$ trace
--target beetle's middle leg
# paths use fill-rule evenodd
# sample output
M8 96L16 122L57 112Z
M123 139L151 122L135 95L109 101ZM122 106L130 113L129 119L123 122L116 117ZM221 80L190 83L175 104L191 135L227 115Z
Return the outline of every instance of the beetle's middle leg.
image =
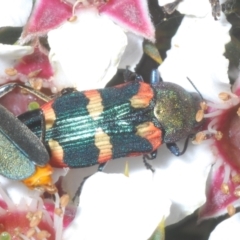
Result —
M155 170L147 161L148 160L152 160L156 158L157 154L157 150L153 151L152 153L148 154L144 154L143 157L143 162L146 168L150 170L151 170L154 174Z
M188 144L188 143L190 136L188 136L185 141L184 146L182 151L180 151L176 143L166 143L167 148L169 149L171 153L172 153L176 156L180 156L184 154L187 148Z

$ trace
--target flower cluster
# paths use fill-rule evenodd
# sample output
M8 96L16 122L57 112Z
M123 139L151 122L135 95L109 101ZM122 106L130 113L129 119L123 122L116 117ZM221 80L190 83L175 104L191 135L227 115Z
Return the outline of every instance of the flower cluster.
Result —
M130 240L163 239L162 220L166 218L165 225L176 223L199 208L199 220L215 217L226 213L233 217L219 225L211 235L209 240L222 239L225 234L218 235L222 228L230 222L233 229L239 225L239 215L234 213L240 204L239 135L240 97L239 80L231 88L228 77L228 60L224 57L225 44L230 41L229 32L231 25L220 10L222 2L217 1L199 0L170 1L159 0L158 4L165 10L165 14L170 16L176 10L185 16L171 41L171 48L167 52L167 56L158 69L164 81L174 82L191 92L196 91L186 78L191 79L206 103L199 113L201 120L205 118L205 125L195 138L194 144L190 143L186 153L178 158L169 153L165 147L161 146L157 159L153 164L155 174L143 168L142 157L129 157L130 178L114 172L122 173L127 159L118 159L109 163L103 173L97 173L86 179L82 187L79 206L67 204L74 196L84 178L96 171L96 167L64 171L53 170L53 181L59 190L50 195L51 202L41 185L36 189L29 189L21 182L8 180L1 176L0 181L0 239L67 239L99 239ZM65 88L73 87L80 91L105 87L120 68L127 68L134 70L143 55L142 45L147 41L155 43L155 29L146 0L111 0L107 1L87 0L38 0L34 2L29 0L11 0L0 4L0 28L24 26L22 33L15 45L0 44L0 84L18 81L31 86L35 91L47 87L54 95ZM27 95L20 92L12 92L0 102L16 115L26 111L34 101L42 102L31 95ZM150 237L157 227L155 236ZM180 142L178 146L182 147L184 143ZM27 200L23 200L22 196L27 196Z

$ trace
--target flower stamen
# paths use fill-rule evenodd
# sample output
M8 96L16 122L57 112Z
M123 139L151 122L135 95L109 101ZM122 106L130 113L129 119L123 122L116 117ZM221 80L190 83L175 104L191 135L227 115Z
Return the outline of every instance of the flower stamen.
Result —
M224 92L221 92L218 96L221 100L226 101L230 99L231 97L228 93Z
M214 135L216 140L218 140L218 141L222 139L223 135L223 133L219 131L217 131L215 135Z
M17 75L18 71L14 68L7 68L6 67L5 72L8 76L13 76Z
M236 212L236 211L235 207L231 204L227 206L227 210L230 217L234 215Z
M229 195L229 187L226 183L222 183L221 188L222 193L227 195L228 193Z

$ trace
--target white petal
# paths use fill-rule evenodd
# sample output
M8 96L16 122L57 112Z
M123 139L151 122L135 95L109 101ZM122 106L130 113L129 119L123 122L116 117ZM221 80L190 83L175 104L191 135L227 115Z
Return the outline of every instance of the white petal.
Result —
M188 76L192 80L194 84L207 100L218 100L218 93L222 91L230 91L229 79L227 74L228 68L228 60L223 56L224 50L224 45L230 40L228 32L231 26L226 20L224 16L216 22L212 17L210 12L205 18L197 18L185 16L176 34L173 38L171 44L172 48L167 53L167 57L159 69L164 81L170 81L179 84L190 91L195 91L187 79Z
M127 33L128 43L120 62L118 67L124 69L128 66L131 71L135 71L134 70L136 66L139 62L143 54L143 48L142 46L143 42L143 38L136 35L132 33Z
M41 195L41 192L31 190L27 187L21 182L8 179L2 176L0 176L0 189L1 187L0 194L0 198L2 198L1 190L3 190L9 197L14 204L18 204L24 199L28 205L29 204L32 202L32 199L37 197Z
M74 86L79 90L83 90L95 88L103 88L116 72L119 61L127 43L126 35L124 34L123 30L106 17L98 15L97 11L94 9L88 9L80 12L76 21L72 22L67 22L57 29L53 30L48 33L48 40L51 48L50 57L50 61L54 61L53 65L55 66L56 72L54 83L60 89L64 87ZM63 72L66 77L66 80L62 75ZM58 85L59 77L60 76L61 81Z
M145 240L150 237L150 236L163 217L169 214L170 203L159 189L153 180L151 172L146 172L140 177L132 177L128 178L121 174L114 174L96 173L86 181L80 198L80 209L74 221L64 234L63 239L82 239L86 240L90 239L119 240L133 240L131 239Z
M228 239L235 240L239 240L240 236L239 228L240 224L240 213L237 213L228 219L224 221L217 225L217 226L211 234L209 238L209 240L223 240Z
M16 26L14 27L20 26L24 26L26 23L32 9L32 5L33 1L31 0L10 0L4 1L6 0L0 0L0 27L11 26Z
M176 8L180 13L185 14L191 16L203 17L205 16L212 11L211 5L209 1L210 0L184 0L179 3ZM159 5L162 6L166 5L167 4L172 3L175 1L173 0L158 0ZM213 20L213 17L212 18Z
M207 142L200 145L193 145L190 143L185 154L179 157L174 156L164 145L159 148L157 158L149 162L156 170L154 180L163 194L172 201L172 204L170 214L166 221L167 225L175 223L192 213L198 208L204 204L206 199L205 193L205 189L207 178L213 159L212 152L211 154L209 143ZM141 175L147 170L143 166L142 156L135 158L131 158L129 161L130 177L134 174ZM107 171L113 171L117 169L124 169L124 162L127 160L121 162L118 158L116 162L114 159L114 167L112 161L106 168ZM183 142L178 143L179 148L183 149Z
M185 154L179 157L174 156L164 145L159 148L157 158L149 162L156 170L154 177L154 182L161 193L172 201L171 211L169 216L166 221L167 225L175 223L179 221L193 212L205 203L206 198L205 193L205 189L207 178L212 163L214 159L211 151L209 142L207 141L199 145L194 145L190 143ZM144 167L142 156L137 157L123 158L109 161L104 170L104 172L113 173L123 173L127 161L129 166L130 178L135 177L140 178L149 172L151 172ZM82 180L83 177L91 175L97 171L97 165L90 168L78 169L71 170L64 180L64 189L73 197ZM183 142L177 144L181 150L183 147Z
M21 58L26 55L33 53L33 48L30 46L9 45L4 44L0 44L0 84L2 84L6 82L7 75L5 73L5 69L13 67L17 60Z
M185 0L179 4L177 8L177 9L180 13L188 15L192 15L202 17L206 15L210 12L211 12L211 5L209 1L210 0ZM213 17L212 18L214 21Z

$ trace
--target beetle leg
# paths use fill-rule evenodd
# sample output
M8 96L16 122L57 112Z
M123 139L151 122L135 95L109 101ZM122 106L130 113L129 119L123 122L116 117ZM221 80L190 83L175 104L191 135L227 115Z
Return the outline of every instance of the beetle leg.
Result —
M157 154L157 150L153 151L152 153L148 154L144 154L143 157L143 162L146 168L150 170L154 173L155 171L151 165L146 161L148 160L152 160L156 158Z
M167 148L169 149L171 153L172 153L176 156L180 156L185 153L186 150L188 145L188 141L190 136L188 136L185 141L184 146L182 151L180 151L176 143L166 143Z
M77 190L73 198L72 199L72 200L74 203L77 197L78 199L82 191L83 186L85 182L91 175L89 176L87 176L83 178L83 180ZM102 172L104 169L104 168L108 162L103 163L99 164L98 171Z
M7 83L9 84L2 85L0 88L0 97L2 97L13 90L17 87L18 87L25 90L30 93L36 96L46 102L50 101L51 99L51 98L44 94L40 92L35 90L32 88L21 84L15 83Z
M72 200L74 203L77 198L78 198L77 206L78 204L79 206L79 198L82 191L83 186L85 182L91 175L89 176L84 177L82 181L75 194L73 198L72 199Z
M124 80L125 82L134 81L138 81L142 82L144 81L141 75L138 74L129 70L129 66L127 66L123 74Z
M99 164L98 169L99 172L102 172L104 169L108 162L103 163Z
M72 88L68 87L70 88L65 88L61 90L61 95L64 95L69 94L75 92L76 92L76 88Z

